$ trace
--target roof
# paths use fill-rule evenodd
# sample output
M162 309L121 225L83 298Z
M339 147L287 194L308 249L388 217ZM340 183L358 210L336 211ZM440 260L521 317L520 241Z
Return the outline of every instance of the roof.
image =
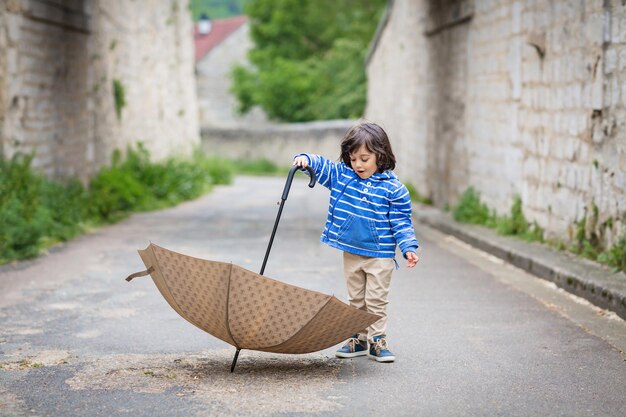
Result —
M200 35L198 32L197 27L194 27L195 60L196 62L203 58L210 50L219 44L237 29L247 22L248 18L247 16L236 16L228 18L211 20L211 31L206 35Z

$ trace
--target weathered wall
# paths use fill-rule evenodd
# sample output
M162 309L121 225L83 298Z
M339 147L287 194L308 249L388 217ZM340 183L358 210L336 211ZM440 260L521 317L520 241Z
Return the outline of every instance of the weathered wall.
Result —
M421 115L429 109L424 98L425 90L414 88L423 79L426 68L423 61L418 60L418 54L414 51L423 50L426 46L421 34L422 29L413 22L419 21L423 6L416 2L395 2L393 9L388 9L378 29L374 53L370 53L367 63L368 87L368 96L366 110L366 119L379 124L386 130L397 158L396 172L403 179L421 187L419 191L429 195L426 171L417 167L425 167L427 161L425 152L427 123L416 115Z
M4 139L2 133L4 130L5 121L7 110L6 92L7 88L8 67L7 63L8 53L8 42L7 17L8 16L7 9L8 4L2 3L0 6L0 155L2 155L4 146Z
M345 133L356 122L349 120L336 120L304 123L276 124L264 126L232 128L202 128L202 146L205 154L234 159L241 159L248 160L265 159L273 162L279 166L290 165L293 157L299 153L314 153L323 155L331 160L338 160L340 152L340 143Z
M100 166L108 162L114 149L125 149L127 145L140 140L145 143L157 159L172 153L187 153L199 142L195 85L193 77L193 48L191 34L191 20L186 1L146 0L142 2L91 0L11 0L0 5L0 20L6 23L0 27L0 117L0 141L5 157L20 152L36 152L34 165L50 176L60 178L76 175L85 180ZM113 89L114 79L122 86L126 104L117 117Z
M98 0L94 15L95 35L91 40L92 60L94 68L91 87L94 91L92 98L94 109L98 109L98 124L95 128L95 138L105 138L108 144L105 156L114 148L124 149L131 142L142 141L147 145L154 157L159 159L171 154L189 154L194 147L199 145L198 109L195 89L192 26L187 0L144 0L140 2ZM117 118L112 91L112 82L117 79L124 86L126 105L121 112L121 117Z
M230 76L231 69L236 64L243 64L247 62L247 53L252 45L249 35L249 24L245 23L219 44L210 50L208 54L196 63L197 92L200 115L200 126L205 127L220 127L257 126L268 124L267 118L260 108L254 108L249 114L239 115L236 110L236 99L230 92L232 82Z
M524 0L418 0L394 0L390 17L371 56L368 67L369 85L367 118L382 121L394 135L413 138L398 141L398 151L402 156L421 151L422 157L412 157L413 165L408 173L403 166L403 177L414 182L419 191L431 197L439 207L455 203L461 192L471 185L479 190L485 202L502 214L508 211L516 194L521 196L527 218L537 222L552 235L571 237L574 224L585 216L590 219L597 210L599 229L608 244L624 229L626 206L626 6L621 0L554 0L547 2ZM391 70L392 76L385 76L384 68L398 62L407 62L409 68ZM405 36L407 26L416 37L407 43ZM410 97L398 101L400 94Z

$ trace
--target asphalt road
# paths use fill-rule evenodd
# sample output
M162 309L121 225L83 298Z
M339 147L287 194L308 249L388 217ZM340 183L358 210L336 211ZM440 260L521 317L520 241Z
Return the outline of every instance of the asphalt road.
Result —
M243 178L202 198L165 211L136 215L124 222L74 240L33 261L0 267L0 416L203 416L226 415L257 416L608 416L626 416L626 325L621 319L431 229L417 224L421 261L415 269L400 268L394 275L390 297L388 339L397 359L393 364L381 364L364 357L345 360L334 359L334 348L307 355L287 355L242 351L235 374L228 372L235 349L184 321L165 302L148 276L126 283L126 275L144 269L136 250L145 248L150 241L167 248L201 258L237 263L251 270L259 270L275 217L285 178ZM296 285L346 298L341 271L341 253L318 243L327 207L327 190L318 186L310 191L302 178L294 181L265 274Z

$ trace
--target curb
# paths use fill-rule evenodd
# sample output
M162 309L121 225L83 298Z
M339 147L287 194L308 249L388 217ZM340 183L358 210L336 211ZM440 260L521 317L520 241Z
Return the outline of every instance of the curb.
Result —
M626 321L626 274L614 271L610 268L565 252L561 252L542 244L527 242L516 238L498 235L495 231L482 226L462 224L455 221L450 215L432 207L414 203L414 218L421 223L453 236L469 244L516 266L538 277L555 283L558 287L587 300L597 306L614 312Z

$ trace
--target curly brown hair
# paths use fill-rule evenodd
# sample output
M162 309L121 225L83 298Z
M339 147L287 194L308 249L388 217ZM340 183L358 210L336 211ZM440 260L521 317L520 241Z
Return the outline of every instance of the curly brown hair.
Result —
M379 173L388 170L392 170L395 168L396 160L391 147L389 139L385 131L378 125L374 123L364 122L356 125L349 129L344 136L341 145L341 153L340 158L347 166L351 166L350 155L356 151L362 146L365 146L368 151L376 154L376 160Z

